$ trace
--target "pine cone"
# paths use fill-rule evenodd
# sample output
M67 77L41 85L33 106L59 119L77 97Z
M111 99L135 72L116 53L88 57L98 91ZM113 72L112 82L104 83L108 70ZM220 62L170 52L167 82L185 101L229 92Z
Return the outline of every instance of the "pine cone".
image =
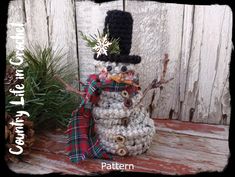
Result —
M24 124L23 128L24 134L24 144L22 147L24 151L23 152L21 155L16 155L12 154L9 152L9 148L13 148L14 151L16 145L15 140L17 136L17 134L15 131L16 127L9 124L12 121L14 121L14 117L6 113L5 116L5 142L6 144L5 149L6 153L5 156L5 160L8 162L17 162L24 156L22 155L26 155L29 153L34 142L35 141L34 136L33 122L29 120L28 119L27 117L23 116L18 119L20 119L24 120Z

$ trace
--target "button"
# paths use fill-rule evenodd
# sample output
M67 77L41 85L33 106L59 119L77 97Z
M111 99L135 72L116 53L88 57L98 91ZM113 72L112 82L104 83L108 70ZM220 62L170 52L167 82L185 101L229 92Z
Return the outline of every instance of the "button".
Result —
M129 118L125 117L121 119L122 126L123 124L126 128L129 122L130 122Z
M132 106L133 104L132 100L130 99L125 99L124 102L124 106L128 108Z
M121 156L125 156L128 152L127 148L123 147L119 148L118 148L116 152L117 155Z
M129 96L128 92L125 90L124 89L121 93L122 97L124 98L128 98Z
M126 140L126 138L125 137L121 135L117 135L115 138L115 142L119 144L124 144Z

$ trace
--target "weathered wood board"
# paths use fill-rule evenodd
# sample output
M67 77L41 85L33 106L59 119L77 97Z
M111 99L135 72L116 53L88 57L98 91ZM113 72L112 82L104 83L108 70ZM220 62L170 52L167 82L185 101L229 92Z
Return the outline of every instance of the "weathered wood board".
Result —
M180 79L180 71L181 60L180 60L182 41L183 21L184 5L180 5L176 8L176 4L165 4L166 14L165 19L166 27L165 25L166 30L163 34L167 40L166 44L162 48L162 54L161 58L163 59L166 52L169 56L169 60L170 59L166 75L166 79L175 78L165 86L161 91L157 90L155 91L160 93L159 98L156 98L153 102L153 104L156 104L156 108L153 113L151 117L159 117L164 118L177 119L179 115L180 111L179 93L181 88ZM162 66L162 60L160 64Z
M162 71L162 67L161 63L164 56L165 49L164 49L168 42L167 37L164 33L166 32L166 21L165 19L167 14L166 5L156 2L147 2L127 1L126 6L126 10L132 13L134 21L133 27L132 46L131 53L136 54L142 57L141 63L136 65L136 69L140 74L140 82L143 90L149 85L154 78L160 79L160 74ZM167 105L161 102L159 97L159 93L152 90L147 95L144 101L145 105L151 110L157 111L159 113L158 116L163 117L159 115L160 110L156 102L154 103L153 99L159 100L164 107L167 112Z
M25 19L24 8L23 0L19 0L17 1L10 1L8 11L7 28L7 38L6 49L6 53L9 54L14 50L15 50L16 47L15 40L11 38L16 35L16 31L14 26L10 25L10 23L20 23L24 24L25 23ZM26 41L26 38L25 39Z
M193 174L205 171L222 171L227 163L229 152L227 137L228 137L228 126L220 125L216 125L198 124L173 120L162 120L158 119L155 120L157 133L149 150L144 154L138 156L128 157L120 157L114 156L113 160L95 159L90 159L83 161L77 165L70 162L65 153L66 137L63 131L53 132L43 132L37 135L35 143L31 153L22 160L24 161L17 164L9 164L10 169L18 173L39 174L46 174L54 172L65 174L90 175L100 173L107 173L109 170L101 170L101 162L111 163L112 162L116 162L126 164L134 164L135 168L129 171L139 172L158 173L176 175ZM225 139L220 135L224 135Z
M198 89L199 79L198 81L199 75L199 71L201 63L200 62L200 54L201 50L202 38L203 25L200 24L203 24L203 13L199 13L199 11L202 11L202 6L200 7L194 7L194 16L192 20L191 26L195 26L197 28L193 28L193 40L191 36L190 56L188 55L186 59L188 62L187 77L187 84L185 84L185 92L182 106L182 110L180 118L181 120L186 121L188 120L191 121L193 117L194 112L195 112L194 108L196 107L196 102L198 93Z
M140 82L143 89L155 78L160 78L162 70L162 62L164 58L164 54L168 54L170 59L166 79L175 78L171 82L164 86L162 90L157 89L149 92L144 101L146 106L150 112L152 117L156 117L164 119L176 119L184 121L200 122L216 124L229 124L231 107L230 102L229 83L228 79L229 75L229 66L232 48L232 12L229 6L223 5L211 5L205 6L162 3L147 1L125 1L125 10L131 12L134 20L131 54L136 54L142 56L142 62L136 66L136 70L140 73ZM102 31L104 24L104 19L108 10L117 9L123 10L123 1L121 0L98 4L91 1L43 0L34 1L28 0L17 0L10 3L9 12L7 38L7 53L14 49L15 42L9 37L15 33L13 28L9 26L9 22L20 22L25 23L26 32L25 37L27 47L36 43L43 45L52 45L54 49L62 49L62 53L66 53L62 64L72 64L71 68L74 72L75 76L80 75L80 80L84 82L89 74L94 72L94 63L93 54L81 38L80 31L86 34L95 34L97 30Z
M230 59L231 59L232 41L232 26L233 22L232 17L232 12L231 8L227 6L223 6L223 9L221 9L221 11L223 10L222 19L221 21L219 37L219 44L217 45L216 62L215 69L216 71L213 82L213 90L212 90L210 103L209 112L208 123L217 123L221 121L222 123L224 120L224 123L228 124L231 116L230 115L230 96L228 88L228 80L229 74L228 74ZM219 117L216 115L220 114L221 116Z
M61 50L61 54L66 54L63 61L60 63L65 65L69 65L71 69L74 74L74 76L78 77L78 67L77 44L76 21L75 14L76 16L75 9L75 2L72 0L73 1L63 0L48 0L46 1L48 24L49 42L51 46L55 49Z
M182 105L181 115L179 119L189 121L211 123L222 123L229 124L230 114L230 97L228 87L225 86L229 75L229 65L231 56L232 42L232 20L231 22L232 12L228 6L222 6L214 5L212 6L195 6L193 19L192 21L193 29L190 54L188 58L188 67L183 69L187 70L187 76L185 86L185 90L181 95L185 95L182 101ZM227 117L225 121L223 121L223 117Z
M32 46L36 44L40 45L41 46L48 46L49 40L48 28L47 19L47 13L46 9L47 7L45 1L45 0L32 1L30 0L24 0L25 11L26 21L25 25L27 33L27 42L26 46L30 48Z
M8 20L7 45L7 55L13 50L15 50L15 46L14 41L9 36L14 35L15 31L9 24L10 22L24 23L25 27L25 47L31 48L32 46L38 45L42 47L46 47L50 45L54 48L52 49L59 51L61 55L64 55L64 59L60 64L69 64L74 73L74 77L78 77L78 67L77 44L75 12L75 5L73 0L72 1L62 0L58 1L50 0L40 0L36 1L26 0L16 0L10 2L9 10L8 12L9 16Z
M174 80L164 86L163 90L156 90L149 93L145 100L146 106L150 108L152 117L176 119L186 121L200 122L222 124L229 124L230 116L230 96L228 88L229 64L231 56L232 44L232 10L227 6L212 5L210 6L168 4L153 2L127 1L126 9L132 13L134 20L134 26L132 52L142 56L142 63L137 67L141 77L141 85L145 88L154 78L158 78L162 70L162 60L166 52L169 56L170 61L169 63L166 78L174 77ZM163 27L163 31L159 30Z

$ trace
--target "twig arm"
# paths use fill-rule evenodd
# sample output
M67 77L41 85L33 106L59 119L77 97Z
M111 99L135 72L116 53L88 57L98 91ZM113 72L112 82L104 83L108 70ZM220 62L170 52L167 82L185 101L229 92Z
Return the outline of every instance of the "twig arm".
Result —
M76 89L70 85L68 84L62 79L57 75L53 77L55 78L55 79L59 81L63 84L65 85L65 90L70 91L68 92L73 92L81 96L84 96L85 94L85 92L80 91L77 89Z
M140 101L141 102L146 95L148 91L150 91L152 89L158 88L162 86L164 84L165 84L174 79L175 78L171 78L171 79L164 81L166 80L161 80L157 82L154 80L153 81L144 91L143 94L143 96Z
M153 80L149 85L143 92L143 95L140 101L137 105L142 102L143 98L146 96L147 92L151 90L152 89L158 88L162 86L162 85L167 83L172 80L173 80L173 78L166 80L165 79L166 72L167 70L167 66L169 61L168 54L165 54L163 62L163 69L161 77L159 81L156 79Z

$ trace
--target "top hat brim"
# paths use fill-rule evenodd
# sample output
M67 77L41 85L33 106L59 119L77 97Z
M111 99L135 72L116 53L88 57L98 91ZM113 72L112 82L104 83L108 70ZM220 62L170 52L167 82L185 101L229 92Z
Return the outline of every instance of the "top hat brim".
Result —
M103 54L98 57L97 58L97 54L94 54L94 59L96 60L108 62L108 61L111 62L122 63L126 63L137 64L141 62L141 57L137 55L125 55L115 54L111 54L107 55L107 56Z

